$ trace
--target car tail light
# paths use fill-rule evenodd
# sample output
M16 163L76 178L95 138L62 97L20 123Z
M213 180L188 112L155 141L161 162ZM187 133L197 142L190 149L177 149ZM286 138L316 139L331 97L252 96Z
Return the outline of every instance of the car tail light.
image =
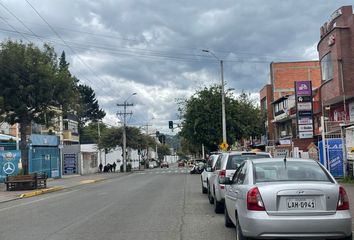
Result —
M219 184L224 184L225 183L226 171L227 170L220 170L218 174L218 180Z
M337 210L349 210L349 199L347 194L345 190L342 186L340 186L339 191L339 198L337 208Z
M225 177L226 175L226 170L220 170L219 173L219 177Z
M265 209L264 204L259 191L257 187L253 187L255 188L250 189L247 194L247 208L248 210L259 211L265 211Z

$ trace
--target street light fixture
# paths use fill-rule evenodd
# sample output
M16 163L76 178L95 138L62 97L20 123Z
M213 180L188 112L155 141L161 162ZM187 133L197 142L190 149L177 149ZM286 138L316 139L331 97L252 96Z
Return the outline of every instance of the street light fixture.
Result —
M203 49L202 51L210 54L216 59L220 62L221 74L221 88L222 106L222 127L223 145L227 145L226 127L226 123L225 104L225 95L224 88L225 84L224 83L223 64L223 60L219 59L213 52L209 50Z
M137 94L138 93L134 92L125 100L123 105L124 107L123 120L124 118L123 125L123 172L125 172L127 171L127 167L126 150L126 114L127 116L126 109L127 105L133 106L131 105L133 104L128 104L127 102L129 98Z

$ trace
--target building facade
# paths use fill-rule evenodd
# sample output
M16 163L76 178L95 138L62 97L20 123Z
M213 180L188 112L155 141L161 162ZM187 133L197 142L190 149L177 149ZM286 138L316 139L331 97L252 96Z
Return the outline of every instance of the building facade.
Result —
M322 86L320 91L322 107L325 111L324 113L329 121L338 122L354 122L354 37L354 18L352 6L343 6L332 13L328 20L320 29L320 39L317 48L321 65Z
M312 86L312 90L318 88L321 83L321 74L319 61L304 61L300 62L276 62L270 64L270 83L263 87L260 93L260 101L261 109L267 113L267 120L265 124L267 131L266 135L268 138L267 145L284 145L288 148L291 149L294 145L305 151L307 147L314 139L298 141L298 131L295 98L295 82L304 81L311 81ZM316 97L312 100L316 101Z

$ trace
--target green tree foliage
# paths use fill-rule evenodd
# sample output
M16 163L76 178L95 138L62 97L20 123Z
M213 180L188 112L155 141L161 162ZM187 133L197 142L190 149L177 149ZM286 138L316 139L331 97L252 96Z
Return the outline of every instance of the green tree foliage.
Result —
M83 127L80 136L80 141L82 144L86 144L90 143L91 144L95 143L97 144L99 142L98 129L99 126L100 136L103 136L107 134L107 133L110 129L104 123L98 122L90 122L88 125Z
M153 137L146 135L141 133L140 129L135 127L126 127L126 144L127 148L138 149L143 149L149 146L150 147L154 147L156 142L155 141ZM112 150L119 146L123 148L123 128L121 127L119 128L109 128L103 136L102 134L100 145L99 147L102 149Z
M179 109L183 120L180 134L182 138L181 144L184 151L187 151L191 154L199 154L203 143L207 151L214 151L218 150L218 146L222 141L222 126L221 103L221 90L220 86L213 86L198 91L189 99L182 103ZM236 99L231 93L227 93L225 97L225 103L227 135L227 141L231 146L235 141L252 136L259 136L264 132L261 114L259 108L255 106L248 94L243 93Z
M41 49L32 44L26 44L19 42L9 40L0 43L0 96L2 103L0 111L0 115L4 116L4 120L11 124L20 123L21 144L20 145L22 161L25 173L28 173L28 151L26 147L26 130L30 125L32 121L41 124L47 124L51 118L57 114L59 109L66 111L76 105L74 100L77 95L76 90L75 83L67 71L59 71L57 56L53 48L45 44Z
M78 113L78 116L80 120L80 125L82 126L89 121L97 121L105 117L106 113L101 109L100 108L93 89L89 86L85 85L78 85L78 90L80 94L80 109Z
M165 155L171 155L171 152L169 146L164 144L159 144L157 147L158 158L161 162L163 160Z

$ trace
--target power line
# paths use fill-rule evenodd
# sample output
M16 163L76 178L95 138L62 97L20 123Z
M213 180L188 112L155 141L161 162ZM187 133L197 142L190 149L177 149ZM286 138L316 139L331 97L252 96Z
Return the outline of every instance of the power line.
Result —
M66 46L74 53L83 65L85 65L88 70L93 74L94 74L99 81L103 82L96 74L82 59L79 54L77 54L75 50L68 44L67 43L49 23L49 22L45 20L45 19L28 0L25 0L28 4L36 13L47 25L52 31L65 45ZM91 84L93 84L93 83L90 79Z
M4 18L0 16L1 19L9 26L18 34L22 36L22 38L26 39L29 43L31 41L26 37L14 27Z
M29 31L41 41L42 41L42 39L28 27L27 26L24 22L20 19L11 11L1 2L0 1L0 5L8 12L14 17Z

